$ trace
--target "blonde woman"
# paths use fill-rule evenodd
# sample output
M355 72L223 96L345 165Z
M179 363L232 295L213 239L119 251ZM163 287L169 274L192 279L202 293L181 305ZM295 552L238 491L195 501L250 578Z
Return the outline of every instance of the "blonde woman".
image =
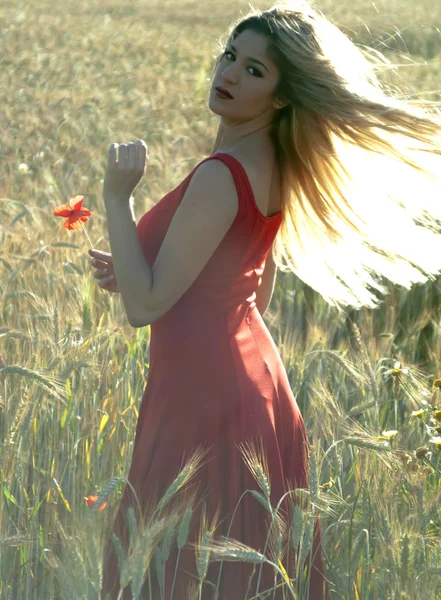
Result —
M307 432L279 354L262 317L271 300L277 266L293 271L340 311L345 306L378 306L379 299L372 293L387 291L374 275L408 287L437 274L441 266L440 237L434 229L440 216L440 118L433 107L406 101L379 84L374 68L387 66L385 61L362 52L341 32L305 2L252 12L230 27L213 71L208 108L219 116L219 129L210 155L135 224L130 197L145 172L148 151L145 142L111 145L104 187L111 253L90 251L101 288L120 293L132 327L151 326L149 378L140 407L130 471L113 530L124 549L130 545L126 508L133 507L146 518L196 448L204 448L206 460L191 480L197 503L187 543L179 553L174 540L163 572L151 568L141 598L186 600L189 589L196 590L201 574L193 544L201 543L204 529L217 538L227 535L275 559L267 544L268 510L246 489L268 494L274 508L288 490L309 487L309 445ZM303 582L287 526L295 497L287 495L280 504L282 553L285 580L268 564L256 566L246 562L207 562L199 598L214 599L216 585L220 600L243 600L275 588L268 597L278 600L288 596L286 576L300 597L315 600L330 599L319 520L315 522L312 547L306 561L307 583ZM102 598L132 598L129 585L120 593L118 545L110 535L105 554ZM137 578L151 557L147 552L132 577ZM256 470L257 463L268 473L270 490Z

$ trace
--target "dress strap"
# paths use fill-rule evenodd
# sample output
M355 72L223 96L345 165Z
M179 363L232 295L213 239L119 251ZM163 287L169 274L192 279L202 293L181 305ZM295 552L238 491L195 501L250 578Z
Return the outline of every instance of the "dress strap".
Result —
M238 191L239 201L242 205L240 210L244 211L248 210L248 206L251 204L255 213L262 222L268 223L277 222L281 217L281 211L272 216L267 216L262 213L258 207L255 198L247 173L240 161L230 154L222 152L218 152L205 159L217 158L223 161L231 170Z

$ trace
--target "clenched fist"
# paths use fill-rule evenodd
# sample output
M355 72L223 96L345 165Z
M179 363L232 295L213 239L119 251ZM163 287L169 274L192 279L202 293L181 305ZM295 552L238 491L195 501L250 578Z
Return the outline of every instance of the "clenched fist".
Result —
M137 140L136 143L130 142L126 144L111 144L108 153L108 162L103 185L103 193L104 201L118 201L122 203L128 203L132 195L142 178L146 170L148 160L147 147L146 143L142 140Z

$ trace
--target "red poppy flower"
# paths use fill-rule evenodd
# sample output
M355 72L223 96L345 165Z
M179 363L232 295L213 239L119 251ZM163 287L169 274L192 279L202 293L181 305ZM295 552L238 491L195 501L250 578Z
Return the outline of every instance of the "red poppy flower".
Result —
M82 224L88 220L90 215L92 215L92 211L82 206L84 196L78 195L70 199L68 204L58 206L54 211L54 216L66 217L67 219L63 224L65 228L72 230L76 230L82 227Z
M89 507L93 507L96 502L98 498L98 496L89 496L84 498L85 500L86 505ZM100 506L97 511L101 511L105 509L107 505L107 503L105 500Z

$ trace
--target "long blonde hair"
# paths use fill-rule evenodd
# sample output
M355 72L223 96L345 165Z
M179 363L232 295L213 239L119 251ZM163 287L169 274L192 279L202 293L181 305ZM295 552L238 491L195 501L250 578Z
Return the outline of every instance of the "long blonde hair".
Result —
M278 4L265 12L252 8L249 14L232 25L220 40L221 53L226 48L222 40L226 35L228 43L246 28L268 36L267 52L280 70L280 79L274 95L289 103L276 114L271 134L283 178L282 223L274 244L274 260L283 272L291 270L341 312L343 306L376 308L381 301L367 286L386 294L388 289L372 276L381 276L408 289L415 283L434 279L441 269L441 235L437 234L441 215L441 113L436 103L422 100L410 101L380 83L374 71L395 66L378 52L356 46L347 36L304 0ZM221 54L215 58L214 73L221 58Z

